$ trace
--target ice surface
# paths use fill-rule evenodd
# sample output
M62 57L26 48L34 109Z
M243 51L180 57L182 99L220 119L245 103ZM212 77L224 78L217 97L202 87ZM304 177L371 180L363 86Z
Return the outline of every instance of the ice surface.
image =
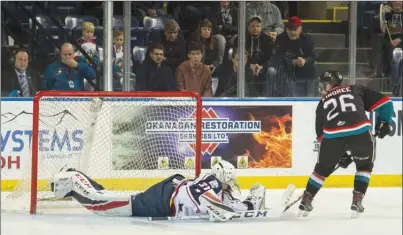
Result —
M222 223L214 223L206 221L154 221L150 222L142 219L128 218L102 217L94 215L82 209L60 210L46 211L47 214L33 216L29 215L2 213L1 222L1 235L23 235L27 234L38 235L147 235L227 235L254 235L262 234L279 235L355 235L360 234L373 235L402 235L402 188L369 188L363 203L367 210L357 219L351 219L349 210L352 196L351 189L322 189L314 200L314 211L306 218L296 218L297 205L287 211L281 219L276 221L271 220L237 221ZM277 190L269 190L267 194L266 203L268 207L275 205L283 191ZM303 189L297 189L293 199L301 193Z

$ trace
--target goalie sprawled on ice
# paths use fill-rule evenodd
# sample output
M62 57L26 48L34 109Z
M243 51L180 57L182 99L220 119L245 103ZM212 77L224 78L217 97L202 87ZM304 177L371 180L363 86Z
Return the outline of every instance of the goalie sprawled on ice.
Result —
M154 185L145 191L140 193L129 196L123 196L111 191L109 191L83 173L74 169L70 169L57 173L51 183L51 188L55 196L61 198L68 197L72 197L89 210L97 214L115 216L132 216L158 218L175 218L175 219L196 217L204 218L208 218L213 221L226 221L232 218L243 217L259 217L279 218L292 195L295 189L295 185L289 185L278 205L271 209L265 209L265 196L266 188L258 184L252 186L248 196L244 201L240 201L240 190L235 177L235 170L232 164L225 161L221 161L213 166L211 174L207 174L196 178L192 180L187 180L182 175L176 174Z

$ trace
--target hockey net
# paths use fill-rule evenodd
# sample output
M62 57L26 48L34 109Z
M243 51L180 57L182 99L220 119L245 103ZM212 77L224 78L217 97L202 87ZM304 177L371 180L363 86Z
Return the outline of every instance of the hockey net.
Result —
M37 213L56 207L72 207L74 203L71 199L62 200L54 198L49 186L50 179L63 168L75 168L85 173L109 190L124 194L130 194L143 191L154 184L171 175L179 173L189 178L199 175L201 166L200 160L201 130L201 99L197 94L189 92L74 92L47 91L38 93L34 100L32 146L32 155L27 161L22 163L23 179L18 181L14 189L2 202L2 211L8 211Z

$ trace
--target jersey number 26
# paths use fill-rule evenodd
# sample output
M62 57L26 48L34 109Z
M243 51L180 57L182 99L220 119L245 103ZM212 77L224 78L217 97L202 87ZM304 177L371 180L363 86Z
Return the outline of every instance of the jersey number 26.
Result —
M343 94L338 97L332 98L324 102L323 106L326 111L327 107L332 109L327 113L327 120L329 121L335 118L340 114L337 109L340 106L339 111L344 112L346 112L348 107L349 109L350 107L350 111L355 111L357 110L355 105L351 102L348 102L354 100L354 96L350 94Z

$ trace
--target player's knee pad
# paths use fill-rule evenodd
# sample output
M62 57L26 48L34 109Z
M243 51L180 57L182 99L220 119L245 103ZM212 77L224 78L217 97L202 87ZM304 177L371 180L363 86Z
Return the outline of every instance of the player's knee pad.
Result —
M334 166L329 166L331 167L324 165L323 165L319 163L318 162L315 166L314 171L318 174L323 177L327 177L333 172Z
M365 171L372 172L374 164L373 163L361 164L357 164L356 162L356 170L359 171Z

